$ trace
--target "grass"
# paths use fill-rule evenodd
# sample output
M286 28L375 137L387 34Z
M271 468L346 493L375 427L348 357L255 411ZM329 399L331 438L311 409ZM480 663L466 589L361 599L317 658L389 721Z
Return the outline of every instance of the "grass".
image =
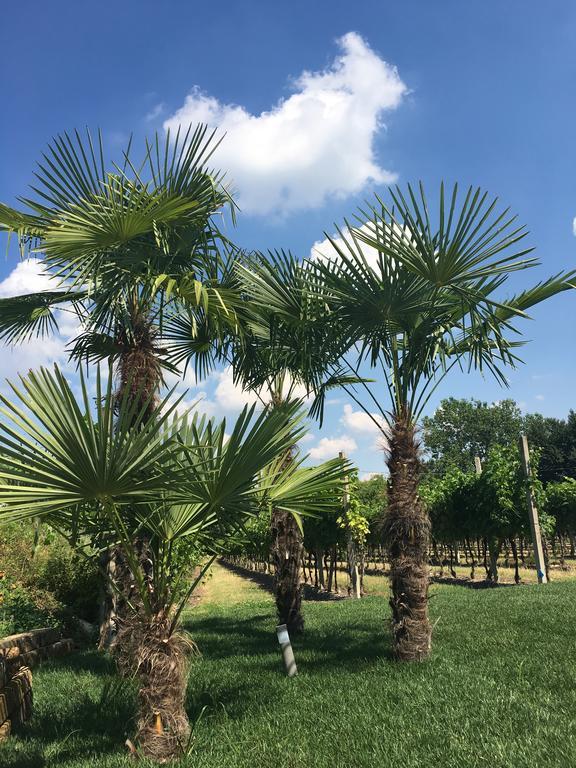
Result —
M203 655L193 663L189 689L189 713L196 720L194 753L180 764L203 768L309 768L416 768L536 766L542 768L576 765L576 734L573 725L576 697L574 649L576 581L481 590L441 584L432 586L431 612L435 625L433 659L422 665L398 665L390 659L386 597L376 594L360 601L306 602L306 635L294 644L300 675L291 681L284 677L274 631L275 624L271 596L252 583L219 568L204 589L203 599L185 619ZM36 714L20 735L0 747L0 765L12 768L126 767L122 744L131 729L133 687L128 684L114 690L113 669L105 659L90 651L45 665L35 673ZM382 580L374 577L374 591L382 592Z

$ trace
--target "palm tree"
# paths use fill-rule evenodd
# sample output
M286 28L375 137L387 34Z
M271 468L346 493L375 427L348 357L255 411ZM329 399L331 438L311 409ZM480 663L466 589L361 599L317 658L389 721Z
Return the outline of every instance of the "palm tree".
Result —
M173 316L192 312L209 319L214 335L234 326L232 297L226 286L228 269L221 236L214 217L225 209L235 210L220 174L210 172L206 165L215 146L213 135L202 126L161 140L156 134L152 142L146 141L143 160L133 160L130 141L118 164L107 165L101 138L62 135L53 141L37 171L33 199L21 199L28 210L19 211L0 204L0 229L17 235L23 250L37 256L54 284L54 290L0 300L0 338L11 344L23 343L34 336L43 336L58 329L58 312L73 313L81 328L69 347L70 357L79 363L106 360L114 366L119 401L128 392L147 404L149 418L154 411L165 373L179 371L170 358L170 343L162 337ZM113 633L113 599L102 621L101 645L107 646ZM114 553L117 578L131 581L119 551Z
M537 266L537 259L526 258L532 249L522 247L527 231L508 210L497 212L497 202L479 189L469 189L460 203L456 185L448 196L441 185L437 209L438 223L434 227L422 185L415 191L409 184L405 193L398 187L391 191L392 208L380 200L358 215L359 226L347 226L346 232L340 232L341 240L331 239L334 258L318 265L334 312L333 320L350 353L354 370L365 363L382 371L388 395L389 408L377 407L386 424L387 462L389 473L389 499L385 522L385 535L391 563L391 604L395 655L400 661L423 660L431 653L431 628L428 616L428 557L431 520L417 493L421 469L417 423L432 393L454 367L487 371L506 386L505 367L517 365L518 332L512 323L532 306L572 286L573 275L558 275L510 297L502 297L501 290L512 273ZM364 401L361 406L369 412L370 404Z
M335 237L328 237L331 254L309 264L330 316L324 319L330 330L325 342L339 368L357 378L355 383L342 382L343 389L376 424L386 442L389 477L389 497L384 530L391 563L391 604L395 655L400 660L424 660L431 651L431 629L428 617L428 555L431 521L417 494L421 469L417 431L419 419L431 395L453 368L487 371L506 386L505 369L520 362L514 350L522 343L513 322L524 317L531 306L574 286L574 274L560 274L506 299L501 290L513 273L537 266L537 259L527 257L532 249L522 247L527 229L517 226L508 209L498 213L497 203L480 190L470 188L460 202L457 185L449 195L441 185L436 214L438 222L434 227L422 185L415 191L410 185L405 193L398 186L390 192L392 203L389 207L380 198L356 216L357 225L346 224ZM294 297L281 290L272 274L260 282L257 301L270 304L286 315L294 314ZM376 369L385 381L385 399L360 374L366 369Z
M246 407L227 436L225 421L218 425L201 417L172 419L177 403L163 402L152 419L148 416L148 403L126 391L120 401L114 397L111 379L104 392L98 372L94 406L82 374L80 380L82 395L79 403L59 369L53 373L43 370L22 379L11 400L0 395L0 523L38 517L57 529L86 557L94 557L112 545L120 546L133 576L133 591L126 597L128 608L119 632L119 661L124 670L139 679L137 743L144 756L163 761L186 753L190 726L184 706L187 677L187 658L193 643L179 629L180 617L192 592L212 560L247 517L270 505L295 515L321 512L341 490L342 468L337 460L318 467L303 467L300 460L279 468L278 460L300 437L304 430L298 402L255 415ZM188 585L189 570L179 568L178 545L189 541L204 553L205 561L199 576ZM144 536L147 542L147 563L142 562L138 538Z
M71 357L79 361L111 360L116 363L120 396L128 384L144 398L158 391L163 368L172 369L159 338L167 320L184 305L224 314L226 293L220 281L227 268L220 253L223 240L214 218L226 208L233 210L233 202L220 174L211 172L206 165L215 147L214 138L203 125L161 141L158 135L145 145L144 159L136 164L131 155L131 140L122 156L122 162L108 169L100 136L97 146L91 134L56 137L38 168L34 199L21 198L28 211L18 211L0 203L0 230L18 236L22 250L39 258L44 271L54 282L54 290L0 300L0 339L13 345L58 329L57 311L72 311L77 317L82 329L70 346Z
M256 392L261 399L276 409L305 395L317 397L316 412L322 417L322 399L326 391L341 382L326 343L327 325L320 321L325 308L320 295L315 289L313 277L307 265L300 262L287 252L277 251L266 254L238 255L234 267L238 282L238 290L244 300L244 309L238 316L243 332L231 338L226 350L226 356L232 367L234 378L245 390ZM291 635L304 630L304 619L301 609L300 571L304 550L302 525L300 519L280 508L273 508L270 524L276 607L279 623L286 624ZM285 312L282 305L260 300L260 289L272 280L281 297L291 296L290 312ZM294 445L280 460L280 466L288 466L294 459L297 450Z

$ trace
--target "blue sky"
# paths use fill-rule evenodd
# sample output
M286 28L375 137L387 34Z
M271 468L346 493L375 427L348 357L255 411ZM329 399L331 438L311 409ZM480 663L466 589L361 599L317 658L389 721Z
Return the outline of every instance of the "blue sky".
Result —
M227 0L213 6L187 2L22 2L11 4L1 29L3 118L0 122L0 200L9 204L26 191L37 158L52 134L76 127L101 127L108 145L118 148L132 131L138 137L188 119L207 119L226 128L227 135L220 159L237 186L242 212L234 237L246 247L285 247L303 256L376 189L384 193L387 180L423 180L431 197L442 179L483 186L512 208L526 226L543 266L514 280L519 287L563 268L576 268L576 239L572 231L576 208L575 98L576 68L576 4L559 0L544 4L531 0L411 0L402 3L326 1L281 3ZM576 298L565 293L533 312L534 321L522 326L531 342L522 355L527 364L512 374L507 396L495 383L475 375L453 377L444 383L430 409L445 395L492 400L511 395L527 410L563 417L574 404ZM344 394L335 394L322 432L315 428L308 444L318 458L344 446L363 472L379 471L384 460L375 447L375 437ZM63 341L58 339L15 352L1 351L4 376L51 359L63 360ZM208 410L232 416L241 398L222 371L201 385ZM0 262L0 296L35 287L37 277L13 256Z

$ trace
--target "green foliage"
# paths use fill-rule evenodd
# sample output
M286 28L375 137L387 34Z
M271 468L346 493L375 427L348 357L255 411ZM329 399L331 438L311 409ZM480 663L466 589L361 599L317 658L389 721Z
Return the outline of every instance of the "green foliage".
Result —
M100 577L96 558L88 560L76 553L71 548L62 538L58 537L60 546L51 548L47 556L38 569L37 579L42 586L52 594L66 608L67 612L74 616L95 624L98 620L98 596Z
M369 523L367 518L362 512L362 507L358 495L358 479L356 473L350 478L348 492L348 503L345 507L342 513L337 519L337 523L342 530L346 530L358 547L363 549L370 531Z
M559 534L572 536L576 535L576 479L572 478L567 478L560 482L553 482L548 484L545 491L546 503L546 508L549 514L555 518L556 522L556 530Z
M436 474L442 474L454 466L464 472L474 471L474 457L478 455L483 462L486 458L489 450L493 445L515 445L522 428L522 416L520 410L514 401L510 399L491 404L475 400L458 399L451 397L442 401L432 417L424 417L423 422L425 448L430 457L428 468Z
M369 531L367 535L367 542L373 545L377 545L381 543L381 526L387 504L387 498L388 486L386 478L382 475L376 475L366 480L358 480L356 490L356 494L358 501L361 514L366 518L369 527Z
M255 408L243 410L228 434L225 421L218 424L199 416L171 421L172 410L164 401L153 418L143 421L147 406L113 398L111 377L104 393L98 375L96 405L93 409L83 374L80 378L82 397L79 404L62 374L57 369L54 374L44 370L25 379L12 402L3 397L5 422L0 423L0 521L25 520L40 517L66 535L71 543L93 557L108 547L119 543L132 572L143 611L149 616L175 611L174 626L185 603L188 571L177 570L182 558L177 546L182 540L213 554L220 552L246 519L272 506L302 515L324 510L341 491L341 480L348 467L337 458L315 467L302 467L302 456L287 463L281 460L302 435L304 428L298 402L255 413ZM135 542L144 536L153 564L151 577L143 572Z
M332 322L340 347L354 357L353 372L363 362L384 372L395 415L417 420L437 385L455 365L492 373L501 384L506 384L505 368L518 363L517 348L521 343L514 321L526 316L527 309L572 286L573 274L555 276L503 301L497 296L515 272L537 266L537 260L525 257L532 250L523 242L527 232L507 210L497 211L497 199L490 200L483 190L470 188L462 195L456 185L448 192L442 183L435 207L427 199L422 185L389 189L390 204L378 198L356 216L357 226L347 225L331 242L332 257L315 262L319 281L325 285L325 298L333 313ZM375 394L370 403L361 403L368 413L382 400ZM375 250L375 258L368 262L365 247Z
M527 414L524 420L524 428L530 445L539 448L541 453L540 459L539 474L544 484L561 481L565 477L576 478L576 413L571 410L566 420L549 417L545 417L540 414Z
M531 486L539 512L540 526L545 535L550 536L554 530L555 519L547 512L546 499L541 481L536 478L527 481L523 473L518 447L493 446L489 449L481 476L454 468L441 478L430 476L421 484L420 495L430 511L434 538L439 541L452 542L468 538L484 537L495 540L520 536L530 536L530 528L526 493L527 483ZM532 465L537 466L538 458L537 451L532 451Z
M27 585L4 576L0 581L0 638L7 635L26 631L36 628L61 625L63 606L58 602L50 591Z
M443 474L454 466L465 472L474 469L474 457L478 456L484 461L492 445L515 445L521 432L526 432L530 447L540 449L539 476L545 485L550 482L576 476L576 414L571 411L566 420L543 416L537 413L523 416L515 402L509 399L491 404L475 400L449 398L443 400L433 416L423 418L425 448L429 457L427 468L436 474Z
M94 623L97 619L98 577L96 561L87 561L74 553L64 538L47 526L38 527L30 522L2 526L0 530L0 562L2 566L0 581L0 636L14 632L25 631L43 626L73 626L74 617Z
M136 157L131 139L124 151L122 167L106 159L101 137L62 134L52 140L36 170L31 199L21 199L28 210L18 211L0 203L0 230L17 235L23 251L33 248L52 284L50 291L0 299L0 338L14 344L57 331L60 309L76 315L82 330L71 343L70 354L75 360L115 362L143 342L137 328L145 321L158 369L176 372L175 365L192 361L198 374L206 373L220 353L212 342L234 329L237 298L228 267L228 242L220 233L214 217L229 209L234 219L234 204L220 174L211 171L206 165L215 146L214 135L203 125L146 141L141 157ZM160 334L163 338L161 345L154 343Z

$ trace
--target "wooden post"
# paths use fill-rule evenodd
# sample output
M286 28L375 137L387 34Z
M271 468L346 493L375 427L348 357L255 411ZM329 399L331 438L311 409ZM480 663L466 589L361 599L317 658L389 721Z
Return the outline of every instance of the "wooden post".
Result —
M347 549L349 568L349 574L352 591L357 599L361 599L361 590L360 579L356 554L357 556L356 545L350 532L351 531L347 531ZM349 489L348 476L344 478L343 501L343 505L345 512L349 503ZM345 457L343 452L339 452L339 457L343 462Z
M480 475L482 472L482 465L481 460L479 456L475 456L474 459L476 475Z
M539 584L545 584L547 581L544 553L537 508L534 496L530 482L532 475L528 443L526 435L522 434L519 440L520 453L525 477L527 481L526 489L529 517L534 549L538 581Z

